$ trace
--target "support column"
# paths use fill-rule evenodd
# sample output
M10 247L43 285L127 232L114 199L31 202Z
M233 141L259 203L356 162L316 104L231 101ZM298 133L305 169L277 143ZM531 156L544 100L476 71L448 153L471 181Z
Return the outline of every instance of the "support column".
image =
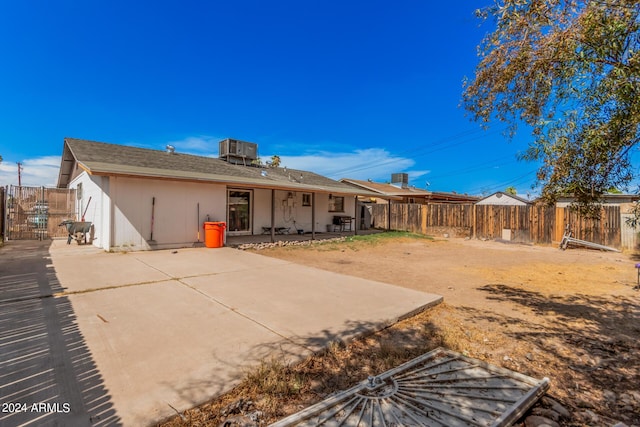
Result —
M275 191L273 188L271 191L271 224L270 237L271 243L275 243Z
M354 229L354 235L357 235L358 225L359 225L358 210L359 206L358 205L358 196L354 196L354 206L355 204L354 211L354 225L353 223Z
M312 209L311 214L312 226L311 239L315 241L315 207L316 193L312 191L311 198L311 207Z

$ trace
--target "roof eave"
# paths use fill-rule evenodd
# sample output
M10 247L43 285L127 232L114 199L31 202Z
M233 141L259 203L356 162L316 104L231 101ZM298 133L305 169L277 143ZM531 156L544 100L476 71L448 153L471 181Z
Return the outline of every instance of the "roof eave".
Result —
M63 146L63 150L57 183L57 188L67 188L72 174L74 164L76 160L72 152L65 139Z
M112 176L151 179L158 179L179 181L204 182L223 184L241 187L245 187L269 189L275 189L287 191L303 191L338 194L336 195L343 195L373 197L380 197L380 195L370 192L354 189L339 187L307 184L290 182L272 181L267 178L260 180L249 178L212 174L207 174L188 171L173 171L169 172L155 169L135 168L129 168L125 166L110 164L93 163L80 165L91 175Z

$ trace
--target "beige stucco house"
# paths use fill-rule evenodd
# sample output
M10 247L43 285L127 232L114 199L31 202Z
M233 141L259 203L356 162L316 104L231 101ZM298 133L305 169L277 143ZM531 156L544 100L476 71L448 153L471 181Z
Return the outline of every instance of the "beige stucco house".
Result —
M117 249L139 250L190 246L203 236L203 222L208 221L225 221L227 235L273 234L282 231L316 234L327 230L327 225L332 224L337 216L356 218L356 196L367 196L371 193L308 171L258 165L251 161L257 153L255 144L232 140L221 141L219 150L225 150L216 158L177 153L170 145L166 151L139 148L65 137L57 187L77 189L76 215L92 222L94 227L93 244L106 250Z

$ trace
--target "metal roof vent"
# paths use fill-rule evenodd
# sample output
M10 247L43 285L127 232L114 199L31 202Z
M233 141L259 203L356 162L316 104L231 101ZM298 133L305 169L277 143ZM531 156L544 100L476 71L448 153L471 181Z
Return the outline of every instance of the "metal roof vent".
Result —
M166 152L170 154L174 154L175 150L175 147L171 145L166 145Z

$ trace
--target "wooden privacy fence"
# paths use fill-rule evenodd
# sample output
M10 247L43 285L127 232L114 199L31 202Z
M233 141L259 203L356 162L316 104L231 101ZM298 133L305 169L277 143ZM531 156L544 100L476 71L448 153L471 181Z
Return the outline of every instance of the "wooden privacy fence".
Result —
M501 238L521 242L550 244L561 240L568 223L575 238L617 248L622 248L622 233L626 226L622 219L619 206L604 206L599 219L582 217L570 207L537 206L507 206L460 204L378 204L372 206L372 225L376 228L409 231L417 233L435 235L449 234L454 236L492 239Z
M483 205L474 205L475 217L473 228L474 237L483 238L500 238L508 236L511 240L523 242L551 243L553 239L555 208L546 206L505 206ZM504 236L504 230L508 230Z
M619 206L607 206L602 208L601 214L599 219L591 219L582 217L574 210L567 208L558 208L556 211L556 221L557 225L554 238L555 241L561 240L566 225L569 224L575 238L617 248L623 248L621 236L623 229L628 228L622 221L621 211ZM634 249L632 246L625 249Z

